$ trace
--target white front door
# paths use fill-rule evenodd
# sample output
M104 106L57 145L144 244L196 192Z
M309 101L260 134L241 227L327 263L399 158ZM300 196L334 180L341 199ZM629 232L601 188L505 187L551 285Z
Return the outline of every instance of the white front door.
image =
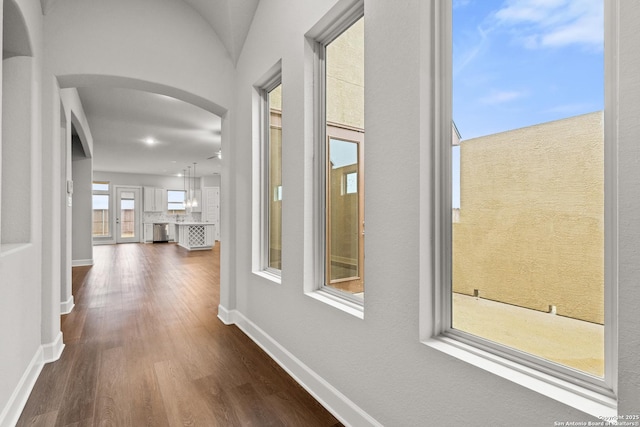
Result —
M121 243L140 242L140 206L140 188L126 187L116 187L116 243Z

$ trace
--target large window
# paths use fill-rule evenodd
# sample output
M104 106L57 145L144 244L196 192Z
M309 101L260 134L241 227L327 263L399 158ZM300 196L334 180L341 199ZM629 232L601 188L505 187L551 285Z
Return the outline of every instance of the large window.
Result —
M443 23L444 53L438 68L442 74L442 98L437 108L445 109L437 137L443 144L437 148L439 184L437 192L441 223L435 228L439 243L436 253L437 277L445 287L437 297L436 334L521 364L551 376L600 393L594 399L609 406L615 393L615 321L613 315L615 292L611 247L613 237L612 195L604 193L615 166L609 155L615 134L608 126L614 112L604 107L613 105L605 95L605 63L605 4L604 0L549 2L530 8L528 2L493 1L451 3L435 19Z
M186 214L186 207L185 203L186 199L186 190L167 190L167 209L170 214Z
M92 231L92 236L100 238L109 237L111 236L109 215L110 209L110 199L109 182L100 182L94 181L92 185L92 202L93 208Z
M320 196L323 216L322 227L324 276L322 282L326 291L361 304L364 297L364 153L364 20L361 7L332 32L319 42L322 82L320 86L324 88L324 93L320 94L323 106L322 135L319 139L321 157L325 162L319 167L324 188Z

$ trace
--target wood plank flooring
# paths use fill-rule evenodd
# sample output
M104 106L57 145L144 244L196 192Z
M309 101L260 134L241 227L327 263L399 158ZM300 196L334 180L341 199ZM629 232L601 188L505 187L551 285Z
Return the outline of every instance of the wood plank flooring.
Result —
M174 244L125 244L94 247L94 267L74 267L72 279L76 306L70 314L62 317L62 327L66 346L61 359L45 366L23 411L17 426L336 426L342 425L235 326L225 326L216 318L219 301L219 244L211 251L188 252Z

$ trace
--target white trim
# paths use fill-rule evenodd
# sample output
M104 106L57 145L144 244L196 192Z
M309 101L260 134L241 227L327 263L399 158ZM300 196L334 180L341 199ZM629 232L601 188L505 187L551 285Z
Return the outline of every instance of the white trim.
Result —
M364 308L362 300L356 300L357 297L347 298L352 295L349 295L341 291L331 292L331 288L325 287L322 289L304 293L308 296L351 315L360 319L364 319Z
M69 299L66 301L62 301L61 303L60 310L60 314L63 315L70 314L73 309L75 305L74 302L74 298L72 294Z
M257 276L265 279L272 283L278 284L282 283L281 279L280 270L270 269L265 269L261 271L256 271L252 272Z
M604 29L605 49L604 53L605 79L604 140L604 281L605 285L604 296L604 309L605 335L604 340L605 374L605 381L616 395L618 391L618 235L618 140L619 94L618 64L619 58L619 42L620 0L605 0L604 11Z
M54 341L50 343L42 345L42 356L44 363L48 363L57 361L61 356L65 346L63 342L63 335L61 331L59 331Z
M236 312L236 310L229 310L224 307L225 306L219 305L218 308L218 315L217 317L226 325L230 325L235 324L235 318L234 316Z
M72 267L85 266L90 266L94 265L94 260L92 259L82 259L78 260L72 260Z
M272 276L279 276L282 271L269 267L269 233L270 177L269 151L270 147L270 120L269 93L282 84L282 59L279 59L253 86L252 113L252 168L253 172L252 179L253 204L252 211L253 224L252 233L252 270L256 275L268 270ZM278 279L275 283L281 283Z
M539 370L527 367L523 364L517 363L470 345L465 344L457 340L442 336L422 342L430 347L445 353L534 391L584 412L600 419L611 419L617 415L616 407L617 403L615 399L579 386L571 382L562 380L554 376L545 374Z
M330 412L342 423L347 426L383 426L380 423L301 361L269 335L237 310L228 311L222 308L233 322L224 324L234 324L259 346L324 407Z
M36 382L41 371L44 365L43 354L43 348L41 345L36 351L31 361L27 367L11 396L0 414L0 426L9 426L16 425Z

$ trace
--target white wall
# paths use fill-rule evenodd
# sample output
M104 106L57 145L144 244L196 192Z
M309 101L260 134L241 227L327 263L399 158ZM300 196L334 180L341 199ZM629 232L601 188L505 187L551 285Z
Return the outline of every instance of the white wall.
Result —
M27 114L16 119L27 129L23 143L30 146L31 155L25 166L31 169L29 190L31 207L28 221L30 228L28 243L7 251L5 246L0 254L0 336L0 425L13 425L12 421L19 415L23 402L40 370L45 352L41 346L41 269L41 192L40 179L41 162L38 148L40 140L40 94L42 58L42 20L38 2L27 0L17 0L16 3L24 18L33 50L32 68L27 73L31 76L27 102L28 107Z
M2 101L3 105L2 114L2 189L2 211L0 233L1 244L25 243L30 241L31 233L31 162L32 150L30 146L31 122L30 118L32 106L30 101L31 89L31 75L33 59L24 55L2 60Z
M73 196L72 215L73 219L72 236L72 261L73 265L93 265L92 216L92 173L93 159L89 158L72 160Z
M221 183L221 178L219 174L216 174L212 175L202 176L202 187L220 187Z
M91 232L91 192L87 190L87 181L91 182L91 172L93 145L92 135L76 88L61 89L59 93L61 102L60 119L61 127L65 129L60 134L60 139L52 138L52 154L56 155L55 144L59 147L59 158L60 179L59 183L61 226L59 231L60 247L60 291L61 313L67 313L72 309L73 304L71 268L74 260L79 260L78 264L91 264L93 257L91 243L92 239ZM77 132L84 156L89 158L76 162L72 162L72 138L73 130ZM71 195L66 192L66 180L78 180L78 185ZM72 207L67 202L70 195Z
M336 3L331 0L300 2L285 0L261 0L238 65L234 130L236 144L224 154L232 159L231 208L234 215L234 259L222 264L233 269L228 303L221 302L221 318L237 322L284 362L331 406L353 423L372 422L336 398L340 393L382 425L510 425L529 426L554 425L555 421L592 420L591 416L419 343L419 292L421 264L431 262L421 250L420 219L432 206L420 207L421 168L429 169L431 158L421 165L421 145L433 143L421 128L422 114L428 114L429 92L421 87L430 80L429 69L420 66L430 61L430 46L421 43L423 31L429 31L428 10L431 2L408 0L398 3L365 0L366 205L367 229L365 275L367 279L364 321L304 295L303 289L313 280L311 145L312 132L309 67L305 60L304 34ZM619 413L634 414L640 413L640 328L637 311L640 301L640 234L636 215L640 210L640 179L637 117L640 113L640 81L636 75L640 62L640 35L636 24L640 18L640 4L624 1L621 24L621 120L620 221L620 376ZM283 222L284 228L282 285L251 273L252 235L251 113L252 86L281 58L283 71ZM299 370L298 360L323 380ZM324 393L334 387L339 393Z

